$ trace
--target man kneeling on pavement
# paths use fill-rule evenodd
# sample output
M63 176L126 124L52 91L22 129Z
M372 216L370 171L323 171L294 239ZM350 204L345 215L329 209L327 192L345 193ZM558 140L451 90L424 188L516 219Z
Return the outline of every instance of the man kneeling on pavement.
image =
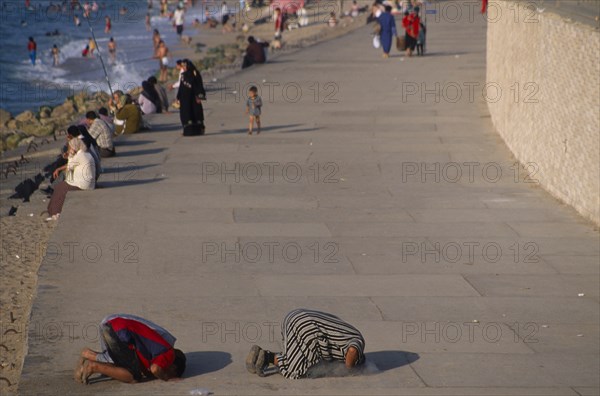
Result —
M105 317L100 324L100 351L96 352L88 348L83 349L75 373L75 380L87 384L93 374L101 374L126 383L134 383L146 379L156 378L166 381L181 377L186 367L186 358L183 352L174 348L175 337L158 325L145 319L133 315L123 314L118 314Z

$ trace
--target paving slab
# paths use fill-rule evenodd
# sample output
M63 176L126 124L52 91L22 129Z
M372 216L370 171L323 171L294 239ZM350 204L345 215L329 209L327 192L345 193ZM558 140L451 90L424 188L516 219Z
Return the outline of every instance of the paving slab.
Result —
M227 80L228 88L205 102L207 136L183 138L177 114L151 116L152 131L118 139L118 156L102 161L107 171L95 192L70 193L39 274L38 294L34 302L26 358L19 391L23 395L185 395L202 386L219 395L598 395L600 304L598 300L599 231L519 173L515 183L513 158L494 130L484 100L451 102L401 95L405 83L485 82L485 20L462 20L453 23L442 21L428 23L428 57L408 59L397 53L385 61L371 46L371 26L234 75ZM277 375L263 379L246 373L243 362L250 346L256 342L273 350L281 349L280 324L286 313L299 306L331 312L356 325L365 334L368 365L362 376L289 381ZM135 313L163 325L178 338L177 345L187 353L189 366L183 381L163 383L157 380L131 386L105 380L86 387L73 381L71 373L80 348L97 346L97 324L105 315L117 312ZM304 94L295 103L278 92L264 104L262 135L247 136L243 97L233 87L264 80L282 85L298 82ZM484 177L454 181L441 171L465 162L503 170L497 181ZM303 176L292 183L290 174L268 176L269 161L301 168ZM434 166L434 173L423 180L418 166ZM450 253L458 246L462 252L458 260ZM324 182L331 171L337 183ZM264 172L256 181L251 168ZM309 88L319 84L318 98ZM466 3L457 3L468 16ZM406 247L419 249L407 256ZM332 82L333 93L324 87Z

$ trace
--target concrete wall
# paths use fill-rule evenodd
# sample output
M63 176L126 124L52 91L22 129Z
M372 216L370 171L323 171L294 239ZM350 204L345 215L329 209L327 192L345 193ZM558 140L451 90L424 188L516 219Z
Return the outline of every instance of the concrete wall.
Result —
M572 206L584 217L600 225L600 33L589 26L577 24L555 14L535 10L525 2L502 0L491 0L488 12L487 43L487 83L499 87L503 91L500 99L495 101L493 90L489 88L488 105L494 126L520 162L536 172L534 176L546 190L559 199Z

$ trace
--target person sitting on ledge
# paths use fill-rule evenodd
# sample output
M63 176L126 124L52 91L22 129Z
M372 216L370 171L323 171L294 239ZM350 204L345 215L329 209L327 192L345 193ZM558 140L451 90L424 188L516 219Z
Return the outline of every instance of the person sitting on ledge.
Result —
M64 169L66 172L65 180L56 185L48 205L47 210L50 216L45 221L57 220L61 214L65 199L68 191L81 190L91 190L95 188L95 184L96 176L94 159L90 155L86 146L82 139L74 137L69 140L68 145L68 161ZM54 172L60 172L60 168Z
M142 111L142 115L152 114L161 112L160 103L160 99L154 87L151 83L147 81L143 81L142 84L143 91L140 94L137 101Z
M306 376L309 369L321 361L343 361L349 370L364 363L365 359L364 353L365 343L363 336L356 328L337 317L327 313L305 309L296 309L287 314L282 324L283 352L275 353L261 349L258 345L253 345L246 359L246 368L251 373L255 373L262 377L278 372L286 378L296 379Z
M115 156L115 151L112 138L112 133L110 128L103 119L99 118L94 111L88 111L86 114L86 124L90 135L96 142L98 146L100 156L104 158Z
M166 113L169 113L168 109L169 105L168 97L167 94L166 90L163 86L159 84L157 78L153 76L150 76L147 81L153 86L157 93L160 101L160 105L162 110Z
M113 118L109 115L108 109L106 107L102 107L98 110L98 114L99 118L103 120L107 125L111 131L111 134L114 134L114 131L115 127L113 122Z
M100 352L96 352L88 348L82 350L74 376L76 381L88 384L90 376L94 374L101 374L125 383L135 383L145 379L157 378L166 381L181 377L186 367L186 356L181 350L173 348L176 338L163 328L150 321L134 315L124 314L116 314L105 317L100 324Z
M117 111L114 120L116 134L128 134L137 133L140 129L142 121L141 111L133 102L131 96L127 94L124 94L119 97L119 102L117 105Z
M247 40L248 40L248 46L246 49L246 53L243 59L242 69L246 68L254 64L262 64L266 62L265 52L269 45L269 42L257 42L253 36L249 36Z

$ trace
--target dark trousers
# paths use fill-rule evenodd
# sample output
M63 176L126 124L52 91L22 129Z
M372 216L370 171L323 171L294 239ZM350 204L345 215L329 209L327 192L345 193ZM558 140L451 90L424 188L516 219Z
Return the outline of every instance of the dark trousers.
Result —
M243 69L249 67L255 63L253 58L247 55L245 55L243 59L242 68Z
M116 152L114 148L114 147L111 149L103 148L99 148L99 153L100 157L105 158L111 157L115 156Z
M110 325L111 324L104 324L101 329L103 339L106 345L108 353L116 366L123 368L130 372L136 381L140 381L143 377L141 364L134 350L129 348L128 344L120 340Z

